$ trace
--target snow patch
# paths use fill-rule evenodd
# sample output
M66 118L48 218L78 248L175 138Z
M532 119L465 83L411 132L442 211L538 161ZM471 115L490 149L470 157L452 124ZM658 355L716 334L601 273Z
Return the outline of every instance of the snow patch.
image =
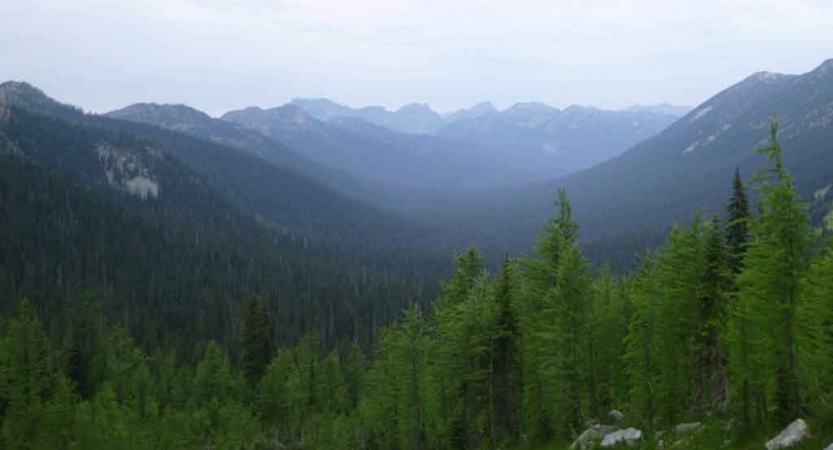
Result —
M700 143L700 141L697 141L693 143L685 149L684 149L682 153L685 154L692 152Z
M712 106L707 106L697 111L694 116L690 119L690 122L693 122L699 119L712 110Z
M827 195L827 194L833 186L833 184L828 184L828 185L814 193L814 197L817 201L819 200L823 200Z
M559 153L559 144L556 142L546 142L548 143L544 143L541 147L544 153L553 155Z

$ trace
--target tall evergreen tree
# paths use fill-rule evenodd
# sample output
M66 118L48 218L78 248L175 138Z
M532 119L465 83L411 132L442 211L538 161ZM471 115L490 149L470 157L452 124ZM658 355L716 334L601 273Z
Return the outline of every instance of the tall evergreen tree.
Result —
M705 242L705 265L701 283L699 303L699 322L695 344L697 356L698 403L701 408L710 408L721 405L728 396L728 380L725 370L725 354L720 335L725 327L726 314L728 310L727 302L730 285L730 275L729 257L726 244L718 222L715 217L706 231Z
M513 296L515 291L514 269L512 263L507 257L504 261L501 272L495 282L495 302L496 313L495 330L492 340L493 352L491 365L493 392L493 399L491 407L495 412L495 418L498 430L493 433L493 439L497 440L506 439L516 439L519 435L519 427L518 418L520 403L520 392L521 374L519 348L520 335L518 325L517 314Z
M243 346L242 365L244 373L250 386L256 386L270 361L273 353L270 327L270 323L266 299L263 295L252 297L248 303L245 320L243 326Z
M561 189L558 193L558 199L555 204L558 208L558 214L549 220L536 241L535 250L536 258L523 258L522 266L521 289L519 295L519 324L522 336L521 344L523 381L523 396L524 428L531 439L535 441L544 441L552 438L554 431L554 405L549 401L545 391L548 375L544 369L547 364L541 338L547 331L549 325L542 317L556 286L560 263L566 249L574 244L578 226L572 217L572 208L565 191Z
M69 315L69 323L67 341L67 374L74 381L79 392L83 398L91 398L98 383L103 376L103 353L101 347L102 339L102 327L98 304L95 300L92 289L87 289L71 303Z
M736 168L734 173L733 182L733 192L727 207L727 211L729 216L726 227L726 238L729 254L729 264L734 274L740 273L746 243L748 238L748 222L750 218L749 203L742 181L739 168Z
M802 404L798 373L798 360L796 356L796 312L800 305L799 287L808 267L812 240L806 206L800 202L792 178L784 167L781 148L777 140L777 122L772 122L769 146L760 150L774 165L759 175L761 199L761 215L750 223L751 240L745 255L744 269L738 277L738 294L735 326L736 352L730 360L735 366L734 376L742 384L751 382L750 377L760 385L768 380L776 380L767 384L761 400L771 400L774 404L776 422L784 424L799 416ZM755 353L743 354L743 333L747 340L759 340ZM742 361L757 360L755 366L745 366ZM750 420L745 413L743 420ZM745 404L743 410L750 409Z

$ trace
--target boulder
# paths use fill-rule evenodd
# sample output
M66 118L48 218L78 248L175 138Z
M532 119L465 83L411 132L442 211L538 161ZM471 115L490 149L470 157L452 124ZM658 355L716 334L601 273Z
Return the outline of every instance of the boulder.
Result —
M592 425L581 434L575 441L570 448L573 450L584 450L592 448L605 438L605 436L618 430L618 427L607 425Z
M833 450L833 443L832 443L823 450Z
M601 447L613 447L622 444L629 446L633 445L642 440L642 433L640 430L633 428L628 428L628 429L616 431L608 434L605 436L601 443Z
M789 448L810 437L810 432L809 428L804 420L799 418L792 423L774 438L766 443L765 446L767 450L775 450Z
M676 426L675 431L676 435L681 435L690 433L699 430L702 426L700 422L694 422L692 423L686 423L680 424Z
M625 415L621 412L617 410L614 409L608 413L608 417L615 423L617 423L621 422L625 420Z

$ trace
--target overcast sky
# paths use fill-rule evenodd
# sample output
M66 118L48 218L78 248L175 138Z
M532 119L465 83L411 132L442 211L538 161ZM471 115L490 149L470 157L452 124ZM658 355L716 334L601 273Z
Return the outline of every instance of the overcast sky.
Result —
M759 70L802 74L833 55L833 1L827 0L575 0L204 0L5 0L0 11L0 78L29 81L58 99L99 113L141 101L188 104L213 114L250 105L276 106L297 97L326 97L354 106L380 104L393 109L409 102L425 102L444 112L490 99L499 109L521 101L540 101L559 107L577 104L619 109L634 103L669 102L694 106L723 88Z

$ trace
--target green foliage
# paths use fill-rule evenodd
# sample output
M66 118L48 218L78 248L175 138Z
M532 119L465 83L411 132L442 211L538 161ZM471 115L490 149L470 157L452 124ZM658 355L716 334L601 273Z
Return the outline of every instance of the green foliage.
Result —
M0 424L2 449L173 448L400 449L563 448L592 421L607 422L610 409L625 410L628 425L638 426L649 438L686 420L705 422L708 430L682 439L679 448L713 449L733 439L742 448L758 448L764 436L771 438L782 422L802 414L821 433L803 448L818 448L833 423L829 386L833 383L833 246L829 241L818 258L805 206L800 202L784 166L773 125L771 146L765 150L774 167L759 176L760 215L749 218L741 182L736 173L729 221L724 228L716 219L673 228L662 247L644 256L637 272L618 279L607 266L595 271L582 252L569 198L560 190L557 216L548 222L536 244L534 256L504 261L499 274L491 276L476 248L456 256L457 268L429 313L412 301L395 323L380 329L372 347L363 347L355 329L351 338L333 342L335 317L312 328L319 329L273 351L276 321L269 298L242 292L238 299L215 303L235 306L236 317L196 319L227 324L237 331L223 340L198 344L186 352L202 356L181 358L179 338L157 347L132 337L153 330L108 323L107 309L119 304L119 290L103 286L50 292L55 309L41 309L27 300L20 301L15 314L0 322ZM138 308L121 309L125 324L136 324L129 313ZM737 418L731 430L723 421L731 415ZM657 439L650 439L644 448L658 448ZM55 326L57 313L67 324Z
M761 150L774 165L757 176L761 200L759 216L749 223L750 240L745 256L744 269L737 277L738 291L733 310L731 336L734 344L730 359L730 368L735 379L735 387L740 389L740 417L747 427L764 419L769 405L775 407L774 420L783 425L795 419L801 412L802 404L796 343L796 314L801 305L800 282L805 275L809 265L813 238L810 229L806 206L800 202L791 177L784 168L781 148L777 141L777 123L773 122L771 129L771 145Z

